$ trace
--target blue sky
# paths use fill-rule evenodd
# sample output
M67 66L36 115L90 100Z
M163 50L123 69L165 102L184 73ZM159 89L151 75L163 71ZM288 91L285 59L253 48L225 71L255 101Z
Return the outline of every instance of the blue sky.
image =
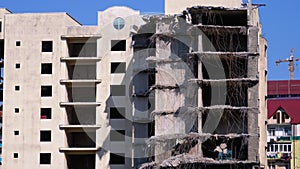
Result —
M289 57L290 49L295 47L295 57L300 57L300 37L299 33L300 23L300 8L299 10L300 0L291 0L287 1L277 0L253 0L253 3L263 3L267 5L266 7L261 7L260 9L261 21L263 25L263 35L268 39L268 80L281 79L289 79L288 63L283 63L278 66L274 63L278 59L285 59ZM127 6L140 11L143 13L164 13L164 0L84 0L26 0L0 0L0 7L5 7L15 13L31 12L67 12L83 24L86 25L95 25L97 21L97 11L102 11L111 6ZM295 69L295 79L300 79L300 61L297 62Z

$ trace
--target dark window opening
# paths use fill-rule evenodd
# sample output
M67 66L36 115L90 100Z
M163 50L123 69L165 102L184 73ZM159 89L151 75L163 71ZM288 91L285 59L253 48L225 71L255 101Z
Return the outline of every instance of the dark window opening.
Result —
M15 91L19 91L20 90L20 86L15 86Z
M73 65L69 65L67 66L68 72L68 78L73 80L78 79L96 79L96 74L97 70L96 67L96 63L93 63L82 65L77 62L79 64Z
M95 84L93 84L88 87L80 87L68 86L67 89L68 97L68 101L73 102L96 102L96 88Z
M151 38L153 35L153 33L141 33L134 35L132 38L132 39L134 42L133 47L136 48L146 49L149 48L155 48L156 46L155 41Z
M69 155L66 155L68 169L95 169L95 154L83 155L67 154Z
M88 42L82 43L68 43L69 56L72 57L97 57L97 42L95 41L90 42L90 39Z
M2 21L0 21L0 32L2 32Z
M41 86L41 96L44 97L51 97L52 95L52 86Z
M125 96L126 94L126 86L124 85L111 85L110 89L111 93L111 96Z
M119 164L125 164L125 154L121 154L120 152L120 154L116 154L110 153L110 164L113 164L111 165L116 164L118 165Z
M277 114L276 112L273 116L273 119L277 119Z
M121 141L125 141L125 130L111 130L110 133L110 141L116 141L120 142Z
M0 58L2 58L3 60L4 56L4 40L0 40Z
M40 131L40 141L43 142L50 142L51 140L51 131Z
M207 38L203 38L203 51L207 51L226 52L245 52L248 50L247 45L248 44L247 39L247 35L245 34L241 34L238 32L224 32L216 31L206 32L204 31L205 34Z
M289 119L290 117L289 116L286 112L282 112L283 118L285 119ZM284 120L283 119L283 121L284 121Z
M51 153L40 153L40 164L51 164Z
M21 46L21 42L20 41L16 41L16 46Z
M196 11L192 13L192 23L195 24L210 25L232 26L247 26L247 20L248 22L247 15L247 11L245 10L225 11L227 10L221 11L223 10L214 10L200 9L200 11ZM201 13L200 15L198 14Z
M206 63L211 63L209 64L203 64L202 67L203 73L202 71L203 77L203 79L222 79L227 78L225 79L242 78L247 78L248 76L248 60L243 58L239 58L232 56L235 59L230 59L222 58L221 56L214 59L213 59L209 57L203 57L203 62Z
M244 133L248 133L248 117L247 112L241 112L238 110L223 110L223 113L221 118L218 124L213 133L214 134L219 134L236 133L240 134ZM217 118L215 113L217 113L215 111L211 110L209 111L207 111L203 112L202 117L202 127L206 126L208 122L207 119ZM227 122L230 121L230 123Z
M67 113L68 123L71 125L80 125L78 124L85 125L95 125L96 123L96 107L92 106L82 107L77 107L75 108L71 106L69 108L69 106L65 108Z
M67 137L68 146L71 148L74 147L84 147L95 148L96 146L96 144L94 140L96 139L96 132L91 132L85 131L87 132L70 132L66 133Z
M125 119L126 113L126 109L123 107L111 107L110 110L110 119Z
M112 62L111 65L111 73L126 73L126 63L124 62Z
M203 155L204 157L216 159L221 160L239 160L243 161L248 159L248 143L246 139L244 138L239 138L229 139L225 137L220 137L218 138L213 138L208 140L203 143L202 144L202 149ZM219 151L214 151L214 150L218 150Z
M19 135L19 131L17 129L15 132L14 130L14 135Z
M111 43L111 51L126 51L126 40L112 40Z
M20 68L20 64L18 63L15 65L16 69L19 69Z
M19 108L15 108L15 113L19 113Z
M150 122L152 123L148 123L148 136L149 138L155 135L155 122Z
M148 86L150 87L154 85L155 85L156 81L156 75L154 74L148 74Z
M14 153L13 156L14 158L18 158L18 153Z
M41 74L52 74L52 63L42 63L41 68Z
M53 42L51 41L42 41L42 52L52 52L53 50Z
M204 106L225 105L236 106L240 107L241 106L248 106L248 90L247 86L236 84L237 85L232 85L233 82L227 82L225 87L225 84L221 85L207 84L203 85L202 89L203 95L202 97Z
M41 108L40 113L41 113L41 117L39 118L44 119L51 119L51 108Z

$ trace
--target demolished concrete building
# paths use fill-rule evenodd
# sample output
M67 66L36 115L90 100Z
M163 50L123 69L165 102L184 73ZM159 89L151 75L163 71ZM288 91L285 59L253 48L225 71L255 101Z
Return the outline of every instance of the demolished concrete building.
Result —
M153 28L153 34L149 40L155 42L155 56L150 55L146 60L155 66L155 80L153 84L156 88L155 94L155 109L152 113L155 125L155 134L148 141L149 147L153 147L152 151L155 155L154 162L144 164L141 168L239 168L266 168L265 149L266 144L265 137L266 113L265 109L266 83L266 42L261 33L261 26L259 22L257 5L248 4L243 7L190 6L180 14L174 16L152 17L156 24ZM226 153L221 152L216 156L215 148L227 143Z
M244 4L239 0L223 1L192 0L175 3L171 0L165 0L165 15L142 15L137 11L124 7L113 7L98 13L98 26L83 26L66 13L22 14L1 13L1 21L4 32L2 37L5 57L4 82L4 134L3 159L4 169L25 168L38 168L49 165L54 168L84 169L107 168L116 169L125 168L266 168L266 105L265 101L266 91L266 41L262 36L262 29L259 19L258 5ZM15 121L18 125L10 125Z

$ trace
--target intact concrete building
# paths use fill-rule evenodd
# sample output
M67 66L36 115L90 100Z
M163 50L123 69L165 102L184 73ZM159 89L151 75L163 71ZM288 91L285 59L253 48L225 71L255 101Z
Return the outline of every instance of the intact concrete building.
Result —
M258 5L244 4L239 0L225 2L220 0L209 1L201 0L180 1L175 4L170 0L165 0L165 15L140 15L139 11L123 7L113 7L98 13L98 24L94 26L83 26L66 13L30 13L14 14L5 9L1 9L0 17L1 29L1 47L4 51L4 100L3 117L4 121L3 134L3 169L26 168L53 168L84 169L162 168L267 168L266 153L266 68L266 41L262 36L262 30L259 20Z

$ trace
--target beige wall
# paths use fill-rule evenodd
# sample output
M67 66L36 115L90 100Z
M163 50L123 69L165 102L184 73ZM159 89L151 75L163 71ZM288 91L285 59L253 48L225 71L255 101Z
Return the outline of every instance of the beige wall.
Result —
M267 168L267 156L265 147L267 146L267 106L266 99L265 99L267 95L267 53L266 49L267 45L267 40L263 37L262 32L262 27L260 23L259 13L259 9L254 9L252 13L252 18L250 25L257 26L259 29L259 36L258 34L259 42L259 53L260 53L258 62L259 82L259 108L258 123L260 132L259 149L259 155L261 166Z
M112 151L112 153L125 153L128 158L132 156L132 138L130 137L125 138L125 142L110 142L105 143L105 138L109 140L109 133L111 129L118 130L125 130L127 136L132 136L132 123L128 120L109 120L108 113L110 107L126 107L126 117L128 118L132 117L132 102L131 104L129 98L130 93L128 84L131 82L132 78L131 76L126 77L126 74L131 75L132 68L128 65L132 62L133 50L131 44L132 40L130 34L132 25L138 26L143 22L139 16L139 12L126 7L113 7L98 13L98 24L100 33L103 37L98 40L98 45L99 57L101 57L101 62L98 63L97 68L97 74L100 79L102 79L102 83L97 88L97 97L102 104L97 111L100 115L98 119L102 127L97 133L99 145L105 149L107 148ZM101 157L102 160L97 161L96 168L104 168L107 166L112 169L116 169L131 168L132 164L130 158L125 161L125 165L109 165L109 154L111 151L108 151L105 155ZM111 62L126 62L126 66L127 68L126 73L116 74L111 74L110 67ZM110 97L110 85L126 85L126 96L116 96ZM126 40L126 51L111 51L111 40ZM123 18L125 21L125 27L119 31L113 27L113 21L119 17Z
M230 8L237 8L241 7L242 1L243 0L165 0L165 14L176 14L180 13L186 9L187 7L198 6L213 6L218 7L220 6Z
M59 105L63 92L61 90L59 81L61 78L60 59L62 51L66 50L61 47L61 35L66 33L66 25L74 26L78 24L65 13L50 13L46 14L15 14L5 15L5 58L4 89L4 107L3 146L3 162L4 160L3 169L13 169L26 168L37 169L47 167L39 164L39 152L52 153L52 161L51 168L63 168L66 164L64 159L64 154L59 152L57 148L65 146L64 131L59 130L59 125L64 123L64 115ZM52 120L40 120L40 107L48 107L52 108ZM48 40L53 41L53 52L49 53L45 53L41 52L41 45L43 40ZM52 75L41 75L41 63L53 63L53 70ZM52 130L51 142L40 142L40 130ZM52 85L52 97L41 97L41 85ZM14 67L17 62L22 66L19 70ZM19 130L20 134L16 137L13 130ZM15 160L12 153L18 153L19 157ZM20 91L15 91L15 85L20 85ZM15 107L20 109L20 113L14 113ZM22 46L16 46L16 41L20 41Z

